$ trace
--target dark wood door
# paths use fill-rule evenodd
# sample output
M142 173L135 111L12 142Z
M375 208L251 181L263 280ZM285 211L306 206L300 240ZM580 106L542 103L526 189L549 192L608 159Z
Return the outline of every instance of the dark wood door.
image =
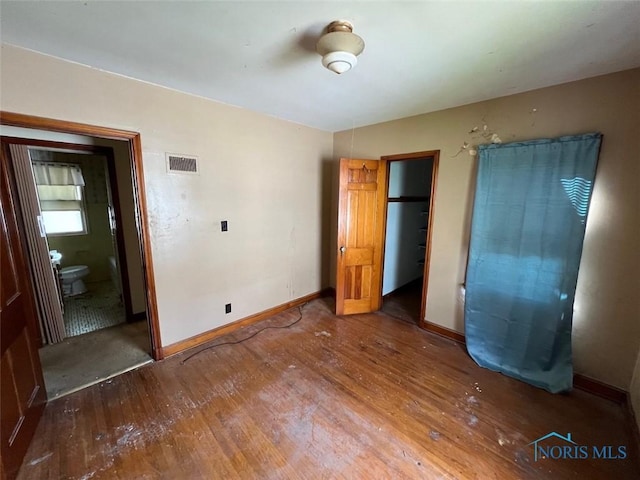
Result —
M36 324L36 315L26 261L18 231L15 190L11 188L8 159L4 151L0 151L0 170L0 341L1 349L0 372L1 377L0 408L1 412L0 429L1 444L0 453L0 478L15 478L36 428L46 402L46 396L39 358L31 326Z
M386 217L386 186L387 164L386 160L366 160L341 158L340 163L340 179L336 292L336 311L337 315L373 312L381 308L382 300L382 279L384 236Z

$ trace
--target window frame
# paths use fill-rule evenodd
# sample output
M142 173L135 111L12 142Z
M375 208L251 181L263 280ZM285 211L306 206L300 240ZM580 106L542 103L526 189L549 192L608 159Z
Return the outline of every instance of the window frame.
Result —
M54 200L60 202L71 201L79 203L79 210L74 209L58 210L54 209L48 210L42 210L42 202L38 195L38 202L40 210L40 216L45 233L47 237L64 237L89 235L90 231L87 212L87 205L85 191L86 186L77 185L76 188L80 188L81 200ZM83 229L80 231L69 231L52 233L47 230L43 212L63 212L65 211L79 211ZM64 162L77 166L80 170L83 166L79 163L74 163Z
M42 221L45 231L47 237L56 237L77 236L86 235L90 234L86 211L86 204L83 197L79 210L45 210L49 212L79 211L80 212L83 229L82 231L74 231L58 232L52 233L47 230L45 221L43 213L46 211L41 210L41 215Z

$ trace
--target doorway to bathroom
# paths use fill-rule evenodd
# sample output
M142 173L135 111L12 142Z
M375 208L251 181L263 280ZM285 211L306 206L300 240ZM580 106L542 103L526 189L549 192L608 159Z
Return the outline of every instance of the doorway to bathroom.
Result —
M36 329L41 347L39 351L47 394L50 399L66 394L152 361L147 311L146 289L136 222L134 190L132 185L130 159L125 145L102 146L64 143L3 137L3 149L12 164L19 206L39 320Z
M129 286L123 290L120 269L126 272L126 256L119 254L116 222L120 223L113 199L114 162L112 152L85 154L36 148L28 149L39 205L40 217L54 271L63 312L65 338L71 337L118 325L132 318Z

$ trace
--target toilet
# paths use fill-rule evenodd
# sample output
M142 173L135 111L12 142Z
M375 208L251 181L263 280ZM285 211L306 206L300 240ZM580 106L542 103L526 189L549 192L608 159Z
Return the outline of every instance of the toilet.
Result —
M87 287L82 279L90 273L88 266L84 265L79 265L77 266L71 266L65 267L60 270L60 275L62 282L63 296L72 296L82 294L87 291Z

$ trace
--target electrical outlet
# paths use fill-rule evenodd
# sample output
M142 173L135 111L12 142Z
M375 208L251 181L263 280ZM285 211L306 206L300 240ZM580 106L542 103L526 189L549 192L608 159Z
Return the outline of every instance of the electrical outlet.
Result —
M221 231L224 232L228 231L228 222L226 221L221 221Z
M231 313L231 303L229 303L225 305L225 313L227 314Z

